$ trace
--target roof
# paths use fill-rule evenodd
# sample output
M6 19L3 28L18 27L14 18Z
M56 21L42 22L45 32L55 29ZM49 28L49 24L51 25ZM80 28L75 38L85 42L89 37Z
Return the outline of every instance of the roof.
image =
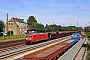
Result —
M7 22L14 22L19 28L19 25L15 22L21 23L25 23L26 24L28 23L24 22L24 19L16 18L12 17L14 18L12 18ZM6 24L7 24L7 23L6 22Z
M14 17L12 18L7 22L14 22L25 23L24 20L25 19L15 18Z

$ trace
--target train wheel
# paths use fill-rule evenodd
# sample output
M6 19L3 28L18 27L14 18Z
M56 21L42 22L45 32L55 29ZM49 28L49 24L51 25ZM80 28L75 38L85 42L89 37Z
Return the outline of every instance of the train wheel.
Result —
M35 40L35 43L39 42Z
M31 43L26 41L25 43L27 44L25 45L29 45Z
M31 45L34 43L32 42L28 43Z

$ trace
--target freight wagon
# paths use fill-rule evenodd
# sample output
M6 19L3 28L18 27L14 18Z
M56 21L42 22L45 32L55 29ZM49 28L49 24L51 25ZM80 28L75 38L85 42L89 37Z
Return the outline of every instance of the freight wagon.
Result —
M30 32L28 31L27 35L26 33L26 38L25 43L28 44L32 44L34 42L40 41L48 39L53 39L63 37L71 34L72 32L73 31L68 32L70 31L62 32L53 32L41 33L35 33L33 32L32 34L30 30Z
M78 33L73 33L71 36L72 38L78 41L80 38L80 34Z
M71 39L68 40L61 43L64 44L69 43L70 45L70 47L74 45L77 41L77 40L71 38Z
M56 44L52 46L46 48L35 52L24 56L25 57L21 60L52 60L53 58L53 60L57 59L58 55L65 51L66 49L70 47L70 44L69 43L63 44L57 43L59 44Z

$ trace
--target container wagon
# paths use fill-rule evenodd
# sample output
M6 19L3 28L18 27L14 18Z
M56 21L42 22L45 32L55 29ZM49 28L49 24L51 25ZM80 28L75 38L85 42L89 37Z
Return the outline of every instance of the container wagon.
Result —
M53 60L51 59L55 60L56 60L56 59L58 56L60 54L70 47L70 44L69 43L63 44L57 43L59 44L56 44L41 50L35 52L24 56L25 57L21 60Z
M72 38L77 40L77 42L80 38L80 34L78 33L73 33L71 36Z
M74 45L74 44L78 41L74 39L70 39L61 43L64 44L69 43L70 45L70 47Z

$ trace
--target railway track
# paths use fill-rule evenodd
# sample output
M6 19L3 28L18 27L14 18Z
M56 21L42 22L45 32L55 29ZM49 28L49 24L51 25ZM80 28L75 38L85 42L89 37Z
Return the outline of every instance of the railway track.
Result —
M70 39L70 36L66 36L68 37L59 38L59 39L52 40L45 42L33 45L26 45L24 44L17 46L12 47L1 50L0 51L1 51L0 54L0 60L5 60L3 59L8 60L13 60L18 58L23 57L23 56L38 50L45 48L49 46L60 42L63 41Z
M22 40L16 40L10 41L0 42L0 50L4 48L5 48L18 45L23 44L25 43L25 39L20 39Z
M75 56L73 60L86 60L86 56L85 55L88 47L87 46L88 42L87 38L84 43Z
M82 47L82 46L86 40L84 39L86 38L80 40L66 52L59 58L57 59L60 60L81 60L86 59L84 57L86 50L86 49Z

